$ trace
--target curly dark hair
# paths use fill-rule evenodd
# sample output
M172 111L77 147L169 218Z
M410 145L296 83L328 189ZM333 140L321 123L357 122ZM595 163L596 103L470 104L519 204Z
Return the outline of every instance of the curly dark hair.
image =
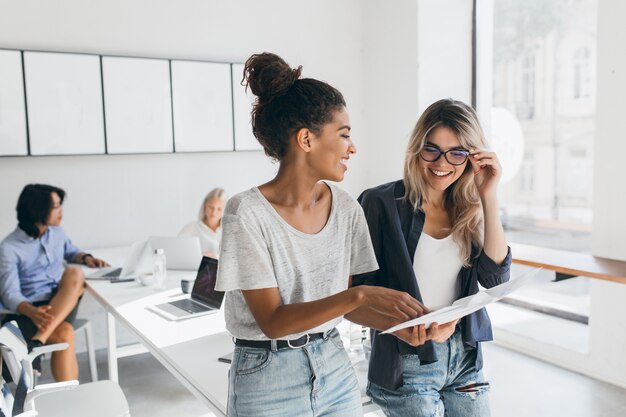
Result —
M65 191L60 188L54 186L42 184L27 184L24 188L19 196L16 209L17 213L18 226L31 237L36 238L40 237L40 232L36 225L37 223L41 224L45 224L53 207L52 192L56 193L59 197L62 204L65 197Z
M242 85L248 87L257 98L251 111L253 132L268 156L280 161L286 154L290 138L301 128L307 128L318 134L324 125L332 121L334 113L346 106L344 98L338 90L324 82L308 78L301 79L302 66L293 69L280 57L271 53L253 54L245 63Z

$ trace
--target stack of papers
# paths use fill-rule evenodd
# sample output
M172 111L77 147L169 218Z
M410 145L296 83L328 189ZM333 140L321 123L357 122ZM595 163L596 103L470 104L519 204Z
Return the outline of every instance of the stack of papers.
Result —
M489 304L503 298L531 281L532 279L541 268L536 268L510 280L510 281L479 292L473 295L462 298L456 301L450 306L434 311L415 319L407 321L385 330L382 334L392 333L401 329L418 325L425 324L427 329L431 323L443 324L460 318L479 310Z

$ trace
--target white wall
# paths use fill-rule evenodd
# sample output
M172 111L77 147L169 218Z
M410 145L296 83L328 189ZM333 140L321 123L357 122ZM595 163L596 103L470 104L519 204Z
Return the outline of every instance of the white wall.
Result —
M358 153L350 162L350 168L342 186L355 196L367 187L401 177L406 139L418 115L417 4L416 0L397 0L391 8L386 1L332 1L242 0L223 2L215 0L187 0L176 2L164 0L106 1L62 0L52 2L28 0L17 2L0 0L0 48L150 57L242 62L253 52L271 51L279 54L294 66L303 64L305 75L328 81L342 91L346 99ZM194 218L203 195L212 187L221 186L233 194L270 179L277 168L260 152L234 153L0 158L0 237L15 228L15 204L21 188L29 182L51 183L63 187L68 193L63 224L74 242L84 248L123 245L152 234L174 234L186 222ZM101 309L87 297L82 302L80 315L93 319L99 347L104 347L104 325ZM132 339L120 327L119 342L126 343Z
M626 27L623 22L626 12L626 2L615 0L600 0L598 13L597 100L594 171L593 238L592 252L596 255L626 261L626 220L624 216L626 209L626 194L624 184L626 177L624 173L624 155L626 155L626 129L624 129L624 109L626 109L626 57L623 46L626 42Z
M65 189L67 196L64 206L63 225L75 243L84 248L107 247L125 245L150 235L175 235L185 222L195 218L204 195L210 188L220 185L229 190L239 190L252 186L261 178L270 178L275 169L260 152L237 153L145 155L63 157L0 158L0 176L7 179L2 181L0 189L3 196L0 216L1 234L5 235L16 226L15 205L23 184L37 182L58 185ZM252 175L236 174L246 171Z
M358 0L337 2L333 1L239 0L226 2L214 0L133 0L103 0L15 1L0 0L0 48L100 54L242 62L252 53L266 51L276 52L293 66L304 65L304 75L327 81L342 91L348 104L354 136L361 153L350 161L350 169L342 186L355 195L364 188L365 159L359 156L368 154L363 149L365 143L362 50L362 5ZM277 167L261 152L234 153L0 158L0 238L15 228L15 204L21 188L29 182L41 182L62 186L68 193L63 224L75 243L85 248L125 245L149 235L174 234L188 221L195 218L204 193L216 186L223 186L231 195L268 180L273 176ZM98 347L105 344L103 311L88 296L81 303L80 315L94 320ZM119 341L126 344L133 339L120 327Z
M418 59L419 69L418 73L419 85L418 97L420 113L433 102L443 98L450 97L471 104L472 56L472 12L473 4L472 0L420 0L418 4Z
M392 5L382 0L336 2L332 1L242 0L223 2L215 0L190 0L171 2L166 0L106 1L63 0L51 2L29 0L18 2L0 0L0 48L242 62L252 53L266 50L278 53L291 64L304 66L304 75L328 81L343 92L348 104L357 152L342 186L356 196L365 188L401 177L406 143L421 110L436 100L448 96L469 101L471 92L471 0L396 0ZM85 248L126 244L150 234L173 234L195 214L203 194L219 184L232 194L271 178L277 168L261 152L243 153L15 158L0 158L0 236L15 228L15 201L24 184L35 181L55 184L68 190L64 225L76 243Z
M362 98L361 35L361 7L358 1L302 1L294 8L294 2L274 0L266 1L211 1L189 0L174 2L164 0L108 1L63 0L54 2L38 1L2 1L0 12L0 48L172 58L185 58L242 63L252 52L275 51L294 66L303 64L305 75L328 81L343 92L348 103L355 137L363 136ZM172 234L195 216L203 195L211 188L220 185L233 194L270 179L277 168L260 152L245 153L177 154L166 155L0 158L0 235L4 236L15 227L15 203L23 184L36 181L62 186L67 192L64 225L75 242L82 247L98 247L125 244L151 234ZM358 173L364 165L355 157L343 186L356 194L365 185Z
M364 1L363 47L364 51L364 82L365 124L368 142L366 159L369 167L365 177L367 188L403 177L404 156L411 132L419 116L424 109L437 100L450 97L471 103L471 62L472 0L426 0L412 1L404 0L391 3L383 1Z
M450 96L470 101L470 60L471 0L397 0L341 1L234 0L226 2L214 0L183 0L176 2L164 0L96 0L20 1L0 0L0 48L150 57L242 62L252 53L266 51L278 53L293 66L304 65L304 75L326 80L341 90L346 99L358 153L350 162L350 168L342 186L356 197L364 188L401 178L407 140L421 109L439 98ZM0 237L15 228L15 203L22 186L33 181L62 186L68 193L63 224L76 244L84 248L124 245L149 235L176 233L184 223L194 218L204 193L218 185L233 194L270 179L277 168L260 152L236 153L0 158ZM104 327L98 306L87 297L81 305L81 315L95 319L98 343L103 346ZM444 60L439 57L442 46L450 52ZM129 342L129 336L121 334L120 341Z
M365 81L363 87L365 93L366 113L365 127L367 132L368 147L360 150L369 167L366 174L367 188L386 182L396 180L402 177L405 150L409 135L418 115L418 103L417 99L418 85L418 55L417 1L397 1L391 8L386 1L366 1L365 6L363 31L364 71Z
M624 165L623 157L626 153L626 131L623 126L624 112L626 108L626 57L623 46L626 42L626 27L623 22L626 12L626 3L618 0L600 0L598 14L597 110L594 160L593 255L626 261L626 201ZM600 378L626 388L626 358L623 354L626 348L626 285L594 280L591 290L592 302L591 319L594 323L591 339L592 365Z

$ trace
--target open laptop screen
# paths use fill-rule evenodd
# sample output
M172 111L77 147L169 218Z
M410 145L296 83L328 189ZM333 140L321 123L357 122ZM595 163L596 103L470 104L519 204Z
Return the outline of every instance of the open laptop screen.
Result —
M191 295L192 299L206 304L217 309L221 307L222 302L225 292L215 291L216 280L217 276L218 260L206 256L202 259Z

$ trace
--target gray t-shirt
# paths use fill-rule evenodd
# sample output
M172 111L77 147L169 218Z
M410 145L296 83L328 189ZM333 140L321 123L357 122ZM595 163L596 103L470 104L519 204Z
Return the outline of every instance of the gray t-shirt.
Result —
M304 233L290 226L276 211L256 187L232 197L227 203L222 221L223 231L216 289L226 292L224 305L226 326L229 332L236 338L252 340L269 340L260 329L246 303L241 290L247 290L278 287L283 303L290 304L311 301L327 297L347 289L349 276L372 271L378 268L362 208L350 195L332 184L328 184L332 194L332 206L328 222L321 231L315 234ZM339 317L307 331L310 333L322 332L332 328L341 321ZM283 339L295 339L306 333L287 335Z

